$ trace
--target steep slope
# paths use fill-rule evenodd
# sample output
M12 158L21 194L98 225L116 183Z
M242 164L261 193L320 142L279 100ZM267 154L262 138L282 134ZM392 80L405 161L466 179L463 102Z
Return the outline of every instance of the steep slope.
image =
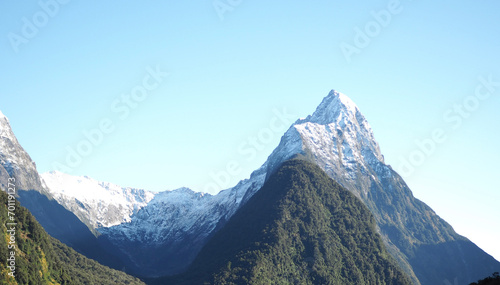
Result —
M5 192L0 191L0 271L0 279L3 284L144 284L143 282L122 272L113 270L85 257L48 235L26 208L20 206L16 201L14 205L8 201L14 201L13 196L9 197ZM7 224L15 222L15 225ZM14 216L14 220L9 219Z
M136 189L128 187L121 187L112 183L100 182L88 177L81 177L73 176L56 171L41 174L42 179L46 183L49 192L56 201L67 209L73 212L77 217L91 228L108 227L120 224L126 222L130 222L131 216L153 199L154 193L140 189Z
M38 174L35 164L19 143L12 130L9 121L0 110L0 187L7 190L8 180L11 177L16 177L16 185L18 189L29 190L36 190L43 192L46 190Z
M404 181L390 166L386 165L370 126L356 105L345 95L332 91L322 102L313 114L304 119L298 121L286 132L277 148L269 157L268 173L283 161L298 153L306 156L316 163L331 177L362 200L374 215L381 233L388 249L398 262L412 278L415 284L440 284L448 280L456 280L460 283L471 282L500 268L500 263L495 260L467 239L457 234L450 225L436 215L434 211L414 196Z
M362 202L330 178L316 165L303 160L296 159L284 163L269 179L265 184L229 221L203 248L190 269L182 276L157 280L158 284L227 284L410 284L410 280L395 264L385 249L382 241L377 232L374 218Z
M110 266L117 268L123 267L121 261L110 254L101 254L105 251L98 242L96 237L85 224L80 221L74 214L66 209L55 201L38 173L35 164L27 153L19 143L12 130L8 120L0 111L0 185L6 189L10 178L15 179L15 185L17 192L19 202L31 212L37 219L48 233L86 256L97 260Z

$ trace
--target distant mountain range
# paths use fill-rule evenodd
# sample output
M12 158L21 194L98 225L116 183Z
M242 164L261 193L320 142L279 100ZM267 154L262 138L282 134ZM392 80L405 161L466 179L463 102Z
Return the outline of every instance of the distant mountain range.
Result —
M318 167L319 171L306 171L300 175L319 177L326 175L362 202L373 218L376 234L370 233L369 242L381 253L360 257L358 269L365 267L366 258L386 262L387 268L392 268L392 262L397 265L393 275L373 275L374 280L386 280L377 284L390 284L391 277L407 279L413 284L445 284L456 281L460 284L468 284L500 270L500 263L467 239L459 235L427 205L414 197L404 181L384 160L369 124L358 108L347 96L332 90L323 100L314 113L306 118L297 120L284 134L278 146L261 167L253 172L249 179L241 181L234 187L213 195L197 192L184 188L155 194L141 189L126 188L85 177L74 177L58 172L44 173L41 179L33 162L19 144L11 130L7 118L0 116L0 186L4 187L8 177L13 176L19 180L19 200L32 212L49 234L74 247L78 251L109 265L148 279L177 274L193 268L210 268L200 280L208 280L216 275L226 282L256 278L249 270L258 270L264 256L290 258L291 251L262 251L258 258L242 251L256 245L247 243L235 244L224 258L207 267L203 262L214 262L205 256L213 248L219 248L224 239L219 235L238 228L237 223L250 223L241 217L240 211L252 212L247 203L254 208L265 202L253 197L263 189L269 192L269 187L261 188L291 159L299 156ZM323 260L330 260L324 254L344 254L343 250L327 250L317 245L305 246L289 236L278 235L284 238L268 244L267 250L292 242L295 248L319 250ZM301 272L314 263L308 254L299 250L294 261L283 260L295 272ZM331 211L315 217L332 224L322 228L329 238L336 233L337 224L331 222ZM287 234L315 242L324 240L303 231L296 231L297 224L293 224ZM236 262L241 270L227 269L227 263L242 253L247 263ZM295 196L292 202L275 201L298 208L303 201ZM306 202L307 207L330 207L326 200L311 204ZM340 218L369 223L363 227L371 227L369 221L359 221L358 215L347 215ZM306 188L303 192L316 197L323 190ZM262 244L268 235L256 235L251 242ZM272 221L285 212L274 211L265 221ZM347 212L364 211L353 202ZM322 273L313 269L315 276L330 276L331 272ZM294 222L301 212L291 211L291 218ZM307 278L304 284L323 284ZM275 231L283 231L288 227L270 227ZM296 187L282 189L277 191L298 191ZM302 176L298 183L311 180ZM306 208L303 213L312 213L314 209ZM335 247L346 246L341 240ZM354 238L358 233L348 231ZM236 232L233 239L241 239ZM91 251L85 244L93 244ZM404 272L405 277L401 277L398 272ZM381 240L384 247L377 246ZM391 257L384 256L386 250Z

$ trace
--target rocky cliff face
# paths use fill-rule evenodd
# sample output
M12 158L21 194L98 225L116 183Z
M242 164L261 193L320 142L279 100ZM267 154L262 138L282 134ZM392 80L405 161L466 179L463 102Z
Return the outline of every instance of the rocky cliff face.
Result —
M42 192L45 192L46 188L43 184L36 169L36 166L29 156L19 143L12 130L8 119L0 111L0 187L3 189L7 189L8 181L9 178L15 178L16 188L20 190L34 190Z

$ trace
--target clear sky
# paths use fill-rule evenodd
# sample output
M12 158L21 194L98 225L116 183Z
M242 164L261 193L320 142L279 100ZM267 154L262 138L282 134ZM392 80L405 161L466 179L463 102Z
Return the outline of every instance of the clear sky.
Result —
M74 175L87 175L99 180L156 191L186 186L198 191L216 192L234 185L261 165L277 145L282 134L295 119L309 115L332 88L344 93L356 102L372 126L388 164L402 174L415 196L428 204L458 231L500 260L500 191L498 182L500 98L500 3L494 0L476 1L371 1L368 5L344 1L255 1L235 0L198 1L120 1L41 0L35 1L1 1L0 6L0 109L9 119L16 135L42 172L62 168ZM279 117L282 124L270 126Z

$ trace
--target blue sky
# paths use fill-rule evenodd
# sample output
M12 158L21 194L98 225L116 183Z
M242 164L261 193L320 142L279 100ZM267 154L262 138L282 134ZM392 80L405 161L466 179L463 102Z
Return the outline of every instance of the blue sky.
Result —
M498 128L500 103L500 29L498 1L372 1L368 4L321 1L164 1L160 3L132 1L118 4L108 1L56 1L27 2L3 1L0 5L0 109L10 120L16 136L35 161L40 172L54 170L56 165L69 166L67 172L123 185L158 191L186 186L198 191L214 192L234 185L261 165L277 145L282 134L295 118L309 115L332 88L344 93L356 102L372 126L387 162L402 174L416 196L428 204L457 230L500 260L499 189L496 179L500 157ZM78 147L83 155L67 160ZM222 172L230 174L228 179L219 178Z

